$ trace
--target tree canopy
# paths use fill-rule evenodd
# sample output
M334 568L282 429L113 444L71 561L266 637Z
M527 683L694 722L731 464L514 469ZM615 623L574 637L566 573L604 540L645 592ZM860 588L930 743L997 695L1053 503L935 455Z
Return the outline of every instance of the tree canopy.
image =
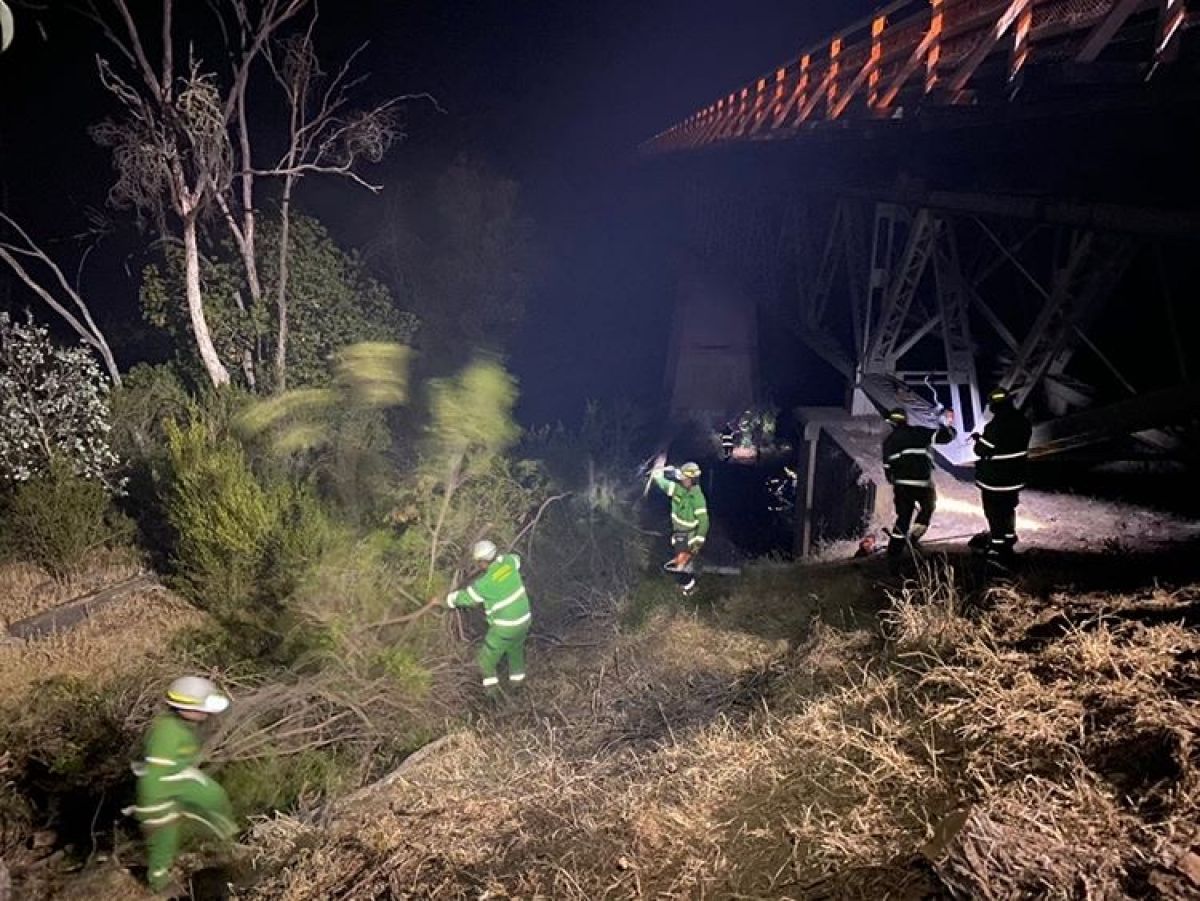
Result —
M368 274L361 258L338 247L324 227L313 218L293 213L289 238L290 255L288 383L290 387L321 387L331 382L335 354L339 348L366 341L411 342L418 323L414 314L397 309L387 288ZM277 326L268 301L253 305L244 288L244 268L228 240L201 261L201 275L214 341L224 361L243 366L248 358L261 377L269 380ZM168 247L163 263L147 266L143 274L142 301L146 318L177 339L183 338L188 325L183 295L183 257L176 247ZM264 216L259 221L258 262L264 297L273 297L279 274L279 219ZM176 340L182 358L195 369L192 348L187 340Z

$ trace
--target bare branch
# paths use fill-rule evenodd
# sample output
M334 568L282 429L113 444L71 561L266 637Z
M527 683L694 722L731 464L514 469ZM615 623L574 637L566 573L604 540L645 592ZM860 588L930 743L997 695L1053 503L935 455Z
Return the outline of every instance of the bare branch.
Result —
M32 277L11 252L9 246L5 244L0 244L0 261L4 261L18 277L24 283L69 324L72 328L89 346L96 347L96 340L79 320Z
M24 229L5 213L0 212L0 220L15 232L24 243L24 247L6 242L0 242L0 258L24 284L70 325L83 341L99 354L114 384L121 385L121 377L110 348L103 334L93 319L87 306L78 290L72 287L62 270L32 239ZM71 300L82 316L82 322L23 266L17 255L34 259L50 269L64 292Z
M161 84L164 93L164 97L169 99L174 77L173 48L173 0L163 0L163 21L162 32L163 58Z
M127 49L127 56L131 57L136 63L148 88L154 93L161 97L166 98L167 94L163 86L159 81L145 51L140 35L129 9L126 0L112 0L125 25L128 41L126 45ZM109 29L109 33L113 40L118 41L115 34ZM164 4L169 4L171 0L164 0Z
M264 176L302 176L308 174L324 174L337 175L349 178L373 193L377 193L382 190L382 185L370 183L352 171L348 165L338 166L325 166L308 163L287 167L282 167L264 170L253 170L255 175Z

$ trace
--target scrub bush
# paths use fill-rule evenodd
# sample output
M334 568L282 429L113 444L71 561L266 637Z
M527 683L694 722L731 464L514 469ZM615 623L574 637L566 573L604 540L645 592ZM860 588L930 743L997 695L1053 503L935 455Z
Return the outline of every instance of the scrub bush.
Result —
M185 426L168 423L167 434L172 474L167 504L168 516L177 536L173 561L180 584L194 600L220 617L236 615L255 594L257 578L278 515L268 492L259 485L240 446L230 438L213 438L203 423L195 420Z
M166 444L166 423L171 420L182 420L192 407L193 402L173 368L168 365L154 366L143 364L135 367L126 375L121 386L113 390L110 401L112 426L111 442L118 456L127 461L165 456Z
M358 773L354 761L335 750L313 749L290 755L269 755L253 759L232 762L222 767L214 774L229 795L236 819L241 822L252 816L281 811L289 811L337 792L351 783Z
M120 808L132 798L133 778L129 763L141 756L142 732L151 714L154 700L141 690L140 677L129 676L106 683L72 677L55 677L32 687L19 704L6 706L0 719L0 747L4 747L11 761L9 807L17 818L9 826L18 830L21 806L37 811L39 821L52 823L67 842L87 837L94 817L100 822L112 822Z
M70 463L55 457L46 469L17 485L0 504L0 517L4 521L3 546L6 553L19 560L36 563L56 578L66 578L81 564L88 553L102 546L124 543L132 537L132 523L114 509L109 492L101 482L76 475Z
M243 447L232 437L217 435L198 417L184 427L169 422L167 432L171 473L166 509L175 537L172 562L179 585L199 605L213 613L228 628L233 629L249 650L272 646L284 625L287 598L292 594L309 568L319 557L330 527L321 506L310 491L278 478L261 481L252 470Z

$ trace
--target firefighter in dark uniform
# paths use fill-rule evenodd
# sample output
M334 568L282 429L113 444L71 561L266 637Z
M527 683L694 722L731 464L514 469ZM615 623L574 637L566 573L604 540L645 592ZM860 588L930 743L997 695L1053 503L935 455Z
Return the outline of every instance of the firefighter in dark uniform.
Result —
M932 443L947 444L956 438L953 410L946 410L941 414L939 427L935 429L909 423L907 411L901 407L889 411L887 419L893 429L883 442L883 464L887 481L893 486L896 515L895 525L889 534L888 555L893 556L900 554L908 542L917 543L927 530L936 506L936 492L932 478L933 472Z
M1020 492L1024 486L1027 459L1032 427L1024 413L1016 408L1009 390L997 387L988 394L988 405L992 416L981 434L973 434L976 456L976 484L980 488L984 512L988 523L988 530L975 535L969 543L972 549L1003 560L1012 557L1016 540L1016 514Z

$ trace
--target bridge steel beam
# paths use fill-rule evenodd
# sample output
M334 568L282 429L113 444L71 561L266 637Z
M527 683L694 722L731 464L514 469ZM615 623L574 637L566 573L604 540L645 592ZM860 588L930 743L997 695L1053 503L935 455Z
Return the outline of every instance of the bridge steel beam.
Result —
M1120 0L1089 32L1075 58L1075 62L1082 64L1094 62L1113 39L1131 15L1142 10L1151 8L1157 0Z
M952 406L962 414L970 413L970 420L962 419L963 425L973 430L979 429L982 423L982 403L969 318L970 302L960 261L957 236L953 223L945 222L939 231L934 253L934 266L937 296L948 382L952 396Z
M1004 194L988 194L932 190L925 192L907 192L847 191L846 196L874 202L888 202L928 208L937 212L1038 222L1100 232L1139 235L1164 238L1193 238L1200 233L1200 212L1168 210L1109 203L1091 203Z
M1178 327L1169 294L1195 263L1194 246L1200 231L1189 214L993 195L930 192L883 196L848 191L836 197L802 192L784 200L769 185L715 192L699 181L692 202L695 238L715 256L722 251L758 297L787 296L776 321L836 370L851 388L851 413L868 413L879 403L911 396L920 407L924 393L916 383L927 377L941 401L958 409L964 426L976 427L982 417L981 390L999 379L1036 415L1056 419L1158 389L1163 377L1187 380L1191 371L1183 348L1163 339L1168 372L1140 367L1134 346L1101 347L1105 334L1119 334L1121 315L1135 315L1166 330ZM1163 297L1164 308L1147 308L1138 291L1136 314L1110 309L1109 298L1129 285L1127 272L1150 276L1149 286ZM1136 432L1120 432L1128 417L1114 417L1106 436L1130 437L1162 453L1176 447L1175 437L1138 414ZM1103 417L1089 417L1071 438L1059 431L1045 453L1074 450L1106 428ZM812 233L811 224L827 216L824 236ZM960 463L961 448L950 447L947 458ZM794 276L801 291L783 284L783 275ZM772 265L795 256L794 264ZM1172 252L1170 270L1163 253Z
M1001 209L1015 213L1014 223L1047 218L1069 222L1120 221L1156 234L1182 222L1172 215L1144 209L1122 217L1111 207L1101 215L1084 205L1009 203L1003 197L972 198L970 205L951 195L932 195L940 206L906 206L889 199L875 204L870 252L855 253L850 244L866 230L853 224L863 200L840 200L835 205L800 332L801 338L876 405L906 397L905 381L929 379L945 403L959 411L964 427L978 428L983 416L979 326L992 352L1012 355L998 376L1022 404L1044 395L1054 416L1075 415L1105 393L1069 373L1070 363L1078 353L1088 351L1129 395L1136 392L1114 362L1087 336L1090 327L1147 241L1144 235L1067 226L1012 229L1014 241L1005 242L980 217ZM1024 300L1003 319L983 295L984 282L1005 266L1018 273L1027 287ZM1044 453L1057 453L1094 440L1104 417L1081 417L1079 435L1044 429L1038 434L1056 435ZM1161 451L1174 445L1172 436L1144 424L1145 416L1114 418L1106 435L1121 431L1127 418L1138 423L1136 438ZM965 239L980 249L980 264L972 276L963 267L960 246ZM1048 279L1039 274L1052 243L1058 246ZM953 463L967 462L966 449L952 446L945 455ZM853 346L847 349L834 336L850 332ZM854 400L853 412L868 413L872 405ZM1012 284L1005 284L1005 304L1013 300ZM849 313L853 329L836 321Z
M882 372L895 368L896 357L895 350L901 339L916 293L932 255L941 223L927 209L919 209L913 217L906 246L895 272L888 280L889 284L866 355L862 361L863 371Z
M1055 273L1052 290L1021 347L1017 358L1001 380L1001 384L1012 389L1019 405L1025 402L1064 353L1070 354L1072 345L1082 336L1080 324L1110 293L1132 258L1136 245L1127 238L1105 238L1089 232L1071 234L1067 258Z

